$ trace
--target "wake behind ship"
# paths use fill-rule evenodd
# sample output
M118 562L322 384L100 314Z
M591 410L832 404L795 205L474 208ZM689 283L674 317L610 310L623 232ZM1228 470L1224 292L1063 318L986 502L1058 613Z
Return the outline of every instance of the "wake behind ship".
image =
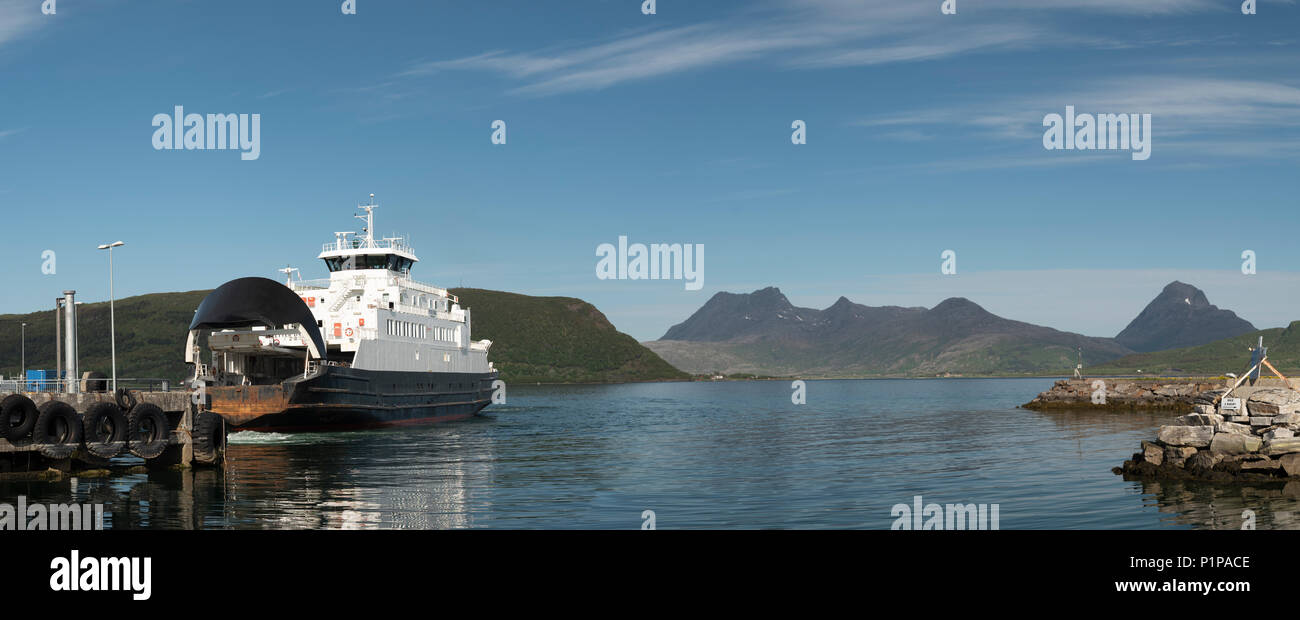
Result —
M331 274L327 280L294 280L295 269L285 268L285 284L264 278L243 278L226 283L209 294L200 305L189 328L185 360L194 365L194 382L204 396L204 407L218 414L234 429L283 432L351 429L463 419L475 415L489 404L499 375L487 359L491 340L471 341L471 313L448 291L410 279L410 269L419 260L401 238L374 239L373 193L370 204L360 206L366 226L362 234L341 231L319 254ZM202 363L200 341L206 336L211 362Z

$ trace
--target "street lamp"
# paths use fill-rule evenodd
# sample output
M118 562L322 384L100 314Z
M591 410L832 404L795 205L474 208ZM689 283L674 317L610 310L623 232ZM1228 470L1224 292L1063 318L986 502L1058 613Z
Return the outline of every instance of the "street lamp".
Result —
M108 244L99 245L98 250L109 250L110 274L110 330L111 346L112 368L112 392L117 390L115 338L115 321L114 298L113 269L112 249L116 247L123 246L125 242L119 241Z
M25 362L25 328L28 324L24 322L21 325L21 364L20 385L26 383Z

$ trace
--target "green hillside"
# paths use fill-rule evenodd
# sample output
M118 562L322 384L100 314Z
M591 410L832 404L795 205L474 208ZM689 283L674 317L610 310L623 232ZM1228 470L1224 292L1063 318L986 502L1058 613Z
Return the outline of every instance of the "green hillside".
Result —
M1216 341L1200 346L1131 355L1116 359L1101 365L1092 366L1087 370L1091 374L1136 374L1139 369L1147 375L1175 373L1206 374L1241 373L1246 370L1250 360L1248 348L1256 345L1260 336L1264 337L1264 343L1268 350L1270 363L1289 376L1300 373L1300 321L1295 321L1286 328L1266 329Z
M115 301L119 378L164 378L175 386L188 371L183 360L186 331L195 310L208 291L150 294ZM51 309L22 315L0 315L0 373L7 377L17 375L20 368L20 322L28 322L26 345L27 369L52 369L56 368L55 349L54 311L51 303ZM109 303L80 303L77 308L79 326L80 370L109 373L111 369L110 317Z
M689 378L630 337L617 331L596 308L578 298L536 297L477 289L458 289L462 305L472 308L473 338L495 341L489 356L507 382L608 382L670 380ZM121 299L116 302L118 378L163 378L175 385L189 372L183 358L186 330L196 308L209 291L193 291L181 293L159 293ZM54 313L52 309L23 315L0 315L0 374L9 377L20 373L20 323L28 322L26 344L27 369L55 369ZM82 371L110 372L109 308L107 302L78 305L80 361Z
M689 375L676 369L628 335L617 331L601 312L590 304L579 299L566 297L536 297L490 290L462 288L450 291L459 297L462 306L472 309L472 338L493 340L490 357L506 382L615 382L689 379Z

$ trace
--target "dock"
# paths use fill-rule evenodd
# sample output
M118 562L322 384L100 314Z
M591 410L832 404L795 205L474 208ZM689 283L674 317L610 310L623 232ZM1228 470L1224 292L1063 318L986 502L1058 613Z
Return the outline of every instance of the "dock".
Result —
M0 421L10 426L0 435L0 479L54 479L77 472L115 470L141 465L138 459L148 468L188 468L194 466L221 466L224 462L226 428L223 423L200 439L197 456L195 423L200 407L192 391L140 391L123 389L116 392L98 392L0 391ZM87 423L88 415L101 424L91 429ZM47 432L38 432L35 426L47 423ZM82 428L72 429L68 421Z

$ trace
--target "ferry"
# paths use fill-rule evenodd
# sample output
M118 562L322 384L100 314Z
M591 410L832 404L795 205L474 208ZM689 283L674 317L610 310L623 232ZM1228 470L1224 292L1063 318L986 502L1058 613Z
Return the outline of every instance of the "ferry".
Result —
M285 282L257 277L236 279L220 286L202 300L189 327L185 361L194 366L191 381L203 409L219 414L231 430L286 432L343 430L457 420L474 416L491 403L493 394L504 387L488 355L492 341L471 339L471 314L450 291L411 279L410 270L419 261L410 245L398 237L376 239L374 235L374 194L368 204L359 205L365 225L363 232L336 232L334 241L324 245L318 257L330 272L327 280L294 279L296 269L285 267ZM204 342L210 356L204 362Z

